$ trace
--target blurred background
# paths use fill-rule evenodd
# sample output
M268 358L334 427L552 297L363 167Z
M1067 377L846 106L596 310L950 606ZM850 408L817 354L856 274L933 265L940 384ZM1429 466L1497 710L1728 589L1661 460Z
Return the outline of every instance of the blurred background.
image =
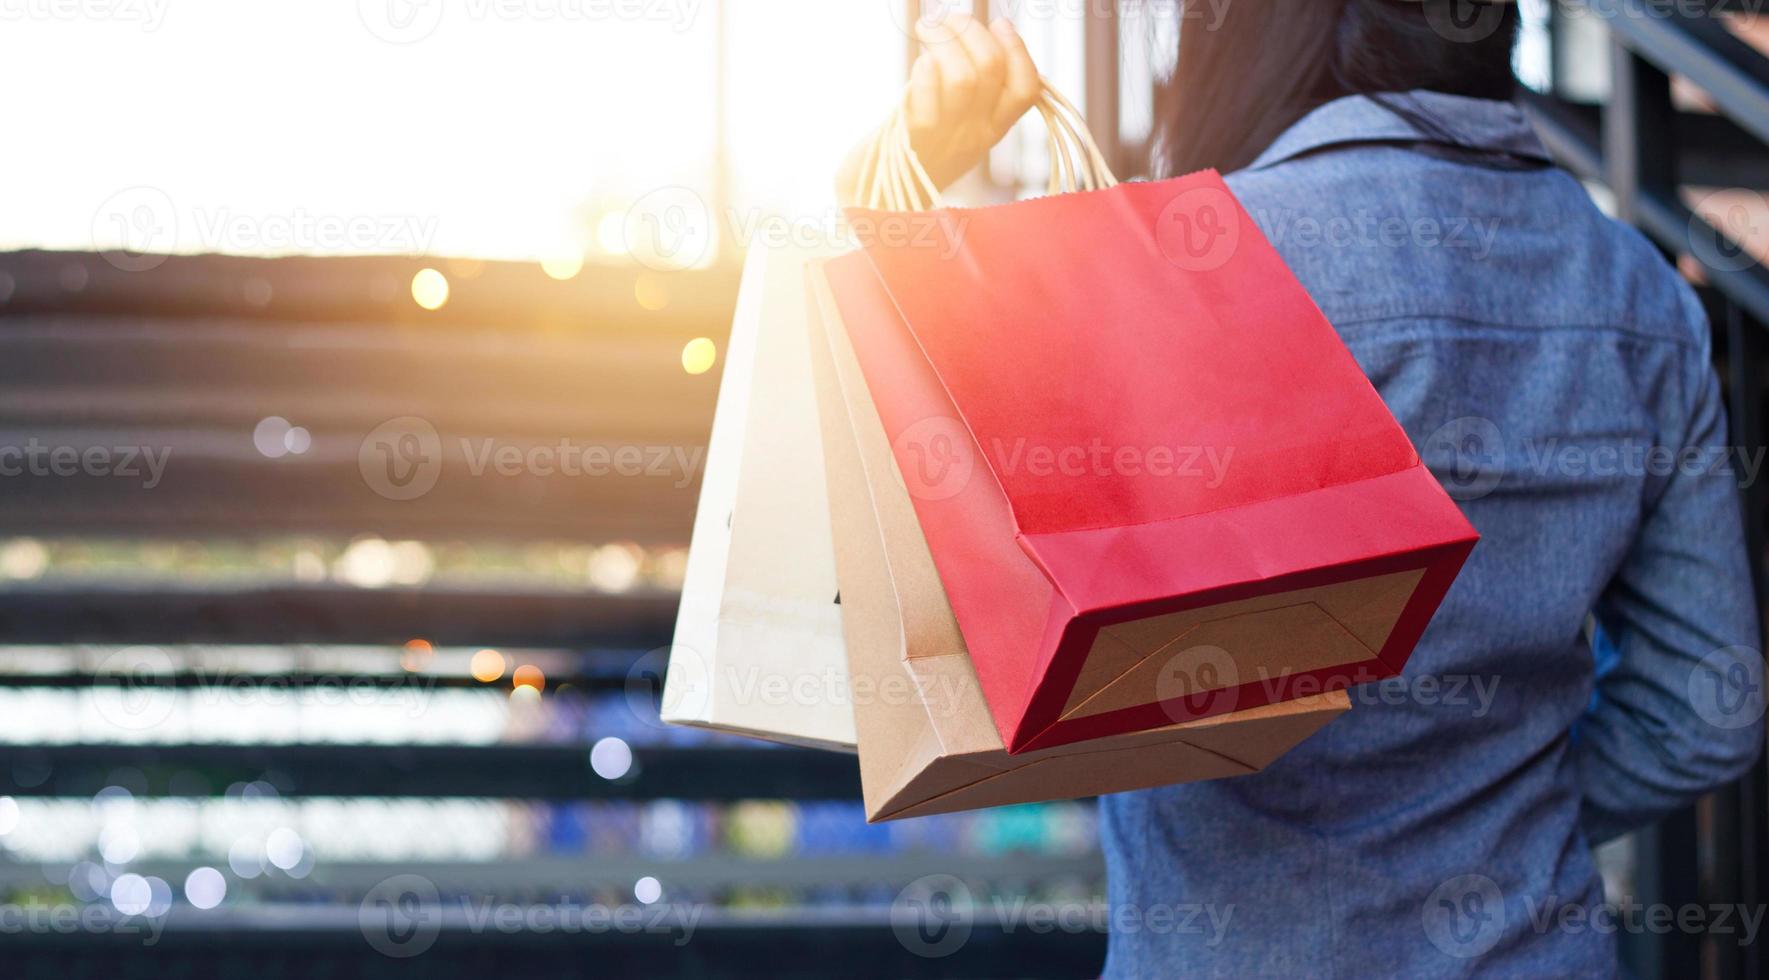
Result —
M655 710L738 275L747 246L838 227L830 175L904 85L918 0L398 0L276 5L204 0L20 0L0 6L1 125L10 137L0 184L0 950L9 976L486 975L579 972L667 976L1094 976L1103 958L1102 876L1089 800L866 826L852 758L661 726ZM1517 66L1544 137L1612 213L1641 225L1698 284L1711 308L1739 446L1761 445L1769 248L1769 24L1749 2L1656 15L1632 2L1532 2ZM1121 176L1143 172L1154 84L1169 70L1178 32L1209 23L1171 0L1001 0L1045 70L1084 110ZM1762 901L1765 785L1762 774L1602 856L1612 895L1667 901ZM1682 934L1622 937L1642 976L1761 976L1759 954ZM932 874L957 876L975 897L974 923L955 952L893 919L909 885ZM1026 123L960 191L970 201L1013 199L1043 185L1042 132ZM1074 913L1048 929L990 927L1003 904L1030 900ZM1765 500L1750 488L1753 554L1761 558Z

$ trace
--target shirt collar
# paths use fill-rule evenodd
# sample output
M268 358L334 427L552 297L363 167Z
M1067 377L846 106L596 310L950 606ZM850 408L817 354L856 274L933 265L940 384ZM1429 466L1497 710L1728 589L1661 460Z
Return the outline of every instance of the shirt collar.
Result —
M1429 143L1479 152L1507 154L1534 162L1551 163L1549 153L1518 107L1511 103L1422 90L1373 96L1347 96L1318 107L1288 129L1254 161L1250 169L1268 167L1299 156L1343 144L1376 142ZM1433 133L1407 117L1410 112L1435 124ZM1377 99L1385 100L1403 111L1398 113Z

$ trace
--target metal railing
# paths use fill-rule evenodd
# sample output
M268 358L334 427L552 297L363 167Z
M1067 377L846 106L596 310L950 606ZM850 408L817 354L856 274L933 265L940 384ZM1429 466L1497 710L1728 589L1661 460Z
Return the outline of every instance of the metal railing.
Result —
M223 806L228 788L263 783L290 802L388 800L435 805L471 798L568 814L582 807L666 805L729 811L750 801L790 801L803 807L851 805L852 835L789 858L733 858L725 844L700 842L685 856L552 852L523 861L340 864L322 859L309 881L277 880L278 907L229 907L190 917L175 910L152 948L130 933L8 933L8 977L65 976L102 966L108 976L231 975L273 957L291 974L473 976L578 972L719 977L747 975L765 962L773 976L819 976L878 968L899 976L1092 976L1103 959L1103 936L982 928L949 958L915 956L876 899L936 870L989 881L1098 880L1098 855L869 851L886 831L860 826L858 770L852 755L759 745L658 726L652 705L678 599L671 585L644 580L617 589L510 578L362 586L326 569L304 580L280 572L144 573L117 556L93 572L0 568L0 696L30 701L166 697L181 704L242 691L422 690L446 698L510 695L509 674L488 685L459 671L379 672L337 650L361 645L393 658L412 639L455 652L485 647L546 653L545 701L561 720L549 734L435 744L301 730L287 736L212 730L105 739L71 721L55 745L36 741L15 721L0 742L0 794L28 807L91 799L126 773L143 805ZM666 309L640 307L633 295L648 269L600 268L560 284L526 263L474 263L440 311L421 311L405 291L418 267L446 260L164 257L140 273L93 253L0 253L0 444L163 449L173 461L153 488L99 471L0 481L0 548L24 540L91 552L132 542L193 551L260 539L348 541L357 536L522 548L549 541L677 554L687 545L699 472L583 479L559 471L477 476L446 451L434 488L419 499L389 499L361 471L360 446L390 416L422 416L446 438L490 438L527 447L573 442L705 451L718 376L685 373L679 351L696 336L724 345L737 280L731 268L670 272ZM711 899L690 945L645 932L487 934L444 921L428 953L411 961L385 958L365 944L355 902L376 877L413 871L479 899L502 889L547 899L532 868L572 869L579 885L651 874L711 894L753 887L803 895L870 889L871 904L832 911L822 898L775 910L730 909ZM283 455L253 450L254 422L274 414L304 426L312 445ZM95 656L139 644L169 651L166 670L88 671ZM0 853L0 896L41 893L45 868ZM592 743L619 734L631 739L618 771L597 770ZM176 882L182 865L162 859L157 872ZM220 669L203 658L217 650L236 659Z

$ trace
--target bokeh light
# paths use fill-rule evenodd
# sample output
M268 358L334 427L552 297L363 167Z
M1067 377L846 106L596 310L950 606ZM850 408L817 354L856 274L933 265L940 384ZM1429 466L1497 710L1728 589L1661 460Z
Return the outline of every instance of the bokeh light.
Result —
M128 873L120 876L112 883L109 896L112 905L123 915L141 915L148 911L153 902L153 889L146 878L138 874Z
M618 780L628 775L633 765L633 756L631 748L626 741L617 737L609 736L598 740L592 747L590 755L591 768L601 777L608 780Z
M716 361L717 351L715 343L709 338L701 337L689 341L683 348L681 359L684 370L691 375L700 375L710 370Z
M506 660L499 651L492 649L481 649L474 654L469 665L469 672L474 679L484 683L492 683L502 677L506 669Z
M584 268L584 258L580 252L572 251L545 258L540 264L543 272L552 279L566 281L576 277Z
M544 690L545 680L543 671L537 666L530 664L525 664L516 668L512 675L513 685L518 688L530 688L538 692Z
M448 301L450 294L450 287L446 276L438 270L426 267L414 275L410 286L412 298L422 308L433 311L439 309Z
M428 641L421 638L415 638L406 642L401 653L401 667L408 672L416 672L422 670L429 665L434 656L434 646Z
M297 867L305 851L305 843L297 832L287 827L278 827L267 836L265 850L269 863L277 868L285 871Z
M661 277L656 275L642 275L635 280L634 291L636 301L644 309L650 311L661 311L669 305L670 297L667 289Z
M184 883L184 890L187 901L195 908L207 910L219 906L226 894L227 888L224 876L214 867L202 866L191 871L187 876Z
M257 878L264 870L264 851L260 842L248 837L242 837L235 840L229 848L227 856L228 866L236 876L245 879Z

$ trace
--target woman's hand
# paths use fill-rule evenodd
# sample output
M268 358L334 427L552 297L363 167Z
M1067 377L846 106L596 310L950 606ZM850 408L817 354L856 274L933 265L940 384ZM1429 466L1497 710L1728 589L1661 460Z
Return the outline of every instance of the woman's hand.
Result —
M1008 19L1002 18L987 26L969 15L955 14L936 22L917 22L916 32L925 47L912 66L905 119L914 151L935 184L943 188L976 166L1038 99L1041 89L1040 77L1023 41ZM866 148L864 143L849 154L837 179L843 201L853 203L861 192L855 187Z

